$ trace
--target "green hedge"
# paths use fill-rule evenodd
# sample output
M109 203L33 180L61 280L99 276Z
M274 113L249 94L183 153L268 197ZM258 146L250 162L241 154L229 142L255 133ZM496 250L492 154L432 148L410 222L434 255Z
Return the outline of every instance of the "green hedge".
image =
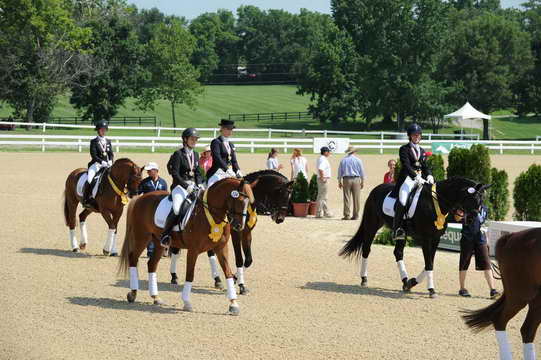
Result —
M515 181L513 193L515 213L515 219L522 221L541 221L541 165L533 164L526 171L521 173Z
M309 185L306 178L302 172L299 172L293 186L293 189L291 201L294 203L306 203L310 201Z
M385 227L377 233L374 239L374 244L387 245L394 246L395 242L392 238L392 230L387 227ZM413 238L407 236L406 241L406 246L415 246L415 244Z
M491 170L492 185L488 192L487 200L489 209L489 217L492 219L497 221L504 220L509 209L509 204L508 175L505 170L499 170L493 167Z
M318 193L317 177L314 173L310 179L309 188L310 200L312 201L316 201Z

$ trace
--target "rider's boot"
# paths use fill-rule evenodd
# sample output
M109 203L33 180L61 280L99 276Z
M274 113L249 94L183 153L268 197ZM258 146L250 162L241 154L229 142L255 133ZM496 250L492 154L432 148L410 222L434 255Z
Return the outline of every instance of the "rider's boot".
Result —
M397 202L395 210L395 214L393 222L393 240L396 241L401 240L405 240L406 233L402 226L404 216L405 212L405 207L397 198Z
M91 208L95 205L92 200L92 188L93 188L92 184L88 184L88 182L84 188L83 194L82 205L85 208Z
M181 216L180 214L176 215L173 210L172 208L170 212L168 215L165 223L164 228L161 234L160 239L161 246L166 247L170 246L171 237L171 233L173 229L174 226L179 224Z

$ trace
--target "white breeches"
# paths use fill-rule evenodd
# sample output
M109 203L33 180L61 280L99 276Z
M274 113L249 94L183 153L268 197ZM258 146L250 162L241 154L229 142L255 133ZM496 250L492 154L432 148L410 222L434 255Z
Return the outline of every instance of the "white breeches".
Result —
M222 169L218 169L207 181L207 190L212 185L222 179L229 177L234 177L236 176L232 169L230 167L225 173Z
M188 195L188 192L182 186L178 185L171 192L172 196L173 208L175 215L178 215L180 211L180 208L182 204Z
M101 164L96 162L97 163L93 163L88 169L88 176L87 181L90 185L95 175L102 167L102 165Z
M399 200L402 205L405 206L409 195L415 184L415 181L413 180L408 176L407 176L404 182L401 186L399 192Z

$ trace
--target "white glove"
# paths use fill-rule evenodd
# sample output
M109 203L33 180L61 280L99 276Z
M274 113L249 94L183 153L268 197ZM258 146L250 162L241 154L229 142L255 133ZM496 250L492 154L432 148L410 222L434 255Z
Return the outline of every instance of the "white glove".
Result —
M186 189L186 190L188 193L189 194L193 192L195 188L195 185L194 184L190 184Z
M234 172L231 168L228 168L228 169L225 173L227 177L234 177L236 176Z
M243 176L242 172L240 171L242 170L238 170L236 173L236 177L238 178L242 178Z
M108 166L112 166L113 162L114 161L110 160L108 162Z
M205 185L204 184L200 184L198 185L199 189L204 190L205 190Z
M434 184L435 183L434 179L432 175L428 175L426 181L426 182L430 184Z
M415 182L419 185L424 185L422 184L426 183L426 179L425 181L419 173L415 178Z
M107 167L108 166L108 162L103 160L102 162L101 160L101 166Z

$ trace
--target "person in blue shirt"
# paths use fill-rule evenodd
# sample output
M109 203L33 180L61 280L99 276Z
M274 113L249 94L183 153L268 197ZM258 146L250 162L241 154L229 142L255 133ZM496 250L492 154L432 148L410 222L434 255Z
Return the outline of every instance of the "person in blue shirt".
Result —
M143 169L147 171L148 177L143 180L140 184L138 189L138 193L140 195L155 191L167 191L167 182L163 178L159 177L159 168L156 162L149 162ZM154 242L149 242L147 249L147 256L150 258L154 250Z
M488 210L486 206L482 205L479 210L478 215L468 223L465 222L463 217L455 217L456 220L462 223L462 236L460 242L459 282L460 286L459 295L465 297L472 297L465 287L465 282L467 271L469 267L472 255L476 256L475 257L476 270L483 271L488 285L490 289L490 298L498 297L499 293L494 287L494 280L491 268L488 247L486 237L480 226L485 222L488 214Z
M338 187L343 190L343 199L344 203L343 210L343 216L342 220L356 220L359 218L360 202L360 192L364 185L365 173L362 160L355 156L356 151L358 150L351 146L346 151L346 155L340 162L338 170ZM353 208L352 212L350 211L352 199L353 197Z

